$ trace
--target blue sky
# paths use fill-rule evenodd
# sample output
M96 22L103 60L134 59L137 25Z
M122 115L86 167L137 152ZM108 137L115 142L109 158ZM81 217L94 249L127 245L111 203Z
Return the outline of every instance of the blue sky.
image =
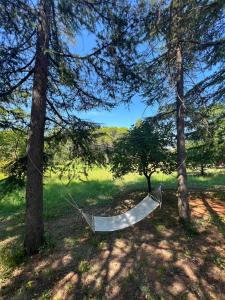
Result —
M133 97L133 101L129 104L120 104L115 108L109 111L102 109L95 109L84 112L78 112L77 114L80 118L98 123L104 126L131 127L138 119L142 119L146 117L152 116L156 114L158 110L158 104L153 105L147 107L143 100L140 96L137 95ZM81 30L74 38L74 40L66 41L70 43L71 52L79 55L84 56L92 52L94 47L96 47L95 36L94 34L89 32L86 30ZM210 73L207 70L205 74L192 74L191 78L188 84L190 89L192 85Z
M84 112L78 112L76 115L83 119L92 121L105 126L129 127L135 123L139 119L141 119L155 115L158 111L158 103L147 107L143 100L140 96L137 95L133 97L133 101L129 104L120 104L115 108L109 111L102 109L95 109ZM71 43L71 52L79 55L84 56L88 54L93 52L93 50L96 46L95 35L91 33L84 29L75 35L74 40L66 41ZM185 83L188 88L190 88L199 81L208 76L215 71L214 67L211 71L205 70L202 66L202 70L198 72L194 71L190 76L185 79L186 81Z
M129 127L135 123L139 119L155 115L158 109L158 104L153 105L150 107L146 107L146 104L142 100L140 96L136 95L133 100L129 105L121 104L115 108L110 111L105 110L101 109L97 110L96 109L90 110L86 112L79 112L78 115L80 118L93 121L98 123L104 126L108 126ZM92 52L94 47L96 46L95 35L91 33L86 30L82 30L76 36L74 40L71 44L71 52L84 56ZM201 67L203 69L196 73L197 72L190 73L190 78L186 78L186 85L189 89L200 80L201 80L215 71L214 68L210 72Z
M115 108L109 111L103 110L92 110L85 112L79 113L79 117L99 123L105 126L129 127L135 123L137 119L138 119L154 115L157 111L157 105L152 106L150 107L146 107L146 104L142 103L141 98L137 96L135 96L131 104L127 105L122 104Z
M156 114L158 106L156 105L149 107L145 106L147 105L141 101L141 97L137 95L137 96L133 97L133 101L129 105L121 104L115 108L109 111L101 109L95 110L97 109L90 110L86 112L79 112L78 115L81 119L90 120L99 123L104 126L129 127L135 123L138 119L151 116ZM86 55L92 52L93 47L95 47L95 36L87 31L83 30L78 34L77 38L73 43L71 48L71 52L81 55Z

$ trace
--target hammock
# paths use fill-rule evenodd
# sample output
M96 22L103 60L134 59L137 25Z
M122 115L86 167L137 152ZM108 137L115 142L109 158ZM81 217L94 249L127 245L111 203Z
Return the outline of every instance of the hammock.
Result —
M134 207L122 214L114 216L106 217L98 216L94 216L86 213L81 210L83 209L78 208L81 213L86 221L94 232L110 232L123 229L135 224L143 219L152 212L159 206L161 207L162 200L161 191L161 185L154 194L156 195L148 195L139 203Z

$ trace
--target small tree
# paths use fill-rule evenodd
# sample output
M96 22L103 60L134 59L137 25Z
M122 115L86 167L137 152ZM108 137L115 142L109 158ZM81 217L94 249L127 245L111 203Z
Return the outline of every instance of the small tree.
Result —
M111 170L117 178L131 172L137 172L141 175L145 175L148 186L148 192L150 193L152 189L151 184L151 175L160 169L165 172L170 172L172 169L172 156L169 147L171 144L171 126L164 126L160 125L152 119L153 120L140 121L134 126L129 131L114 144L114 151L111 162L112 164Z

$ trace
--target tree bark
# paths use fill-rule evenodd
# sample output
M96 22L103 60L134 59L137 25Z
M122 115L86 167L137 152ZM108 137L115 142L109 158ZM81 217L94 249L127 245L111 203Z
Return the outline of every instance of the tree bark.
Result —
M40 0L39 9L39 16L37 30L37 35L36 50L35 63L33 83L32 98L30 133L27 152L28 159L27 164L26 202L25 233L24 247L27 254L30 255L36 253L39 249L43 242L44 229L43 218L43 164L44 142L45 117L46 113L46 100L48 80L48 74L49 60L48 55L45 51L49 46L49 29L50 7L50 0Z
M183 68L183 61L181 45L178 45L176 52L176 67L177 71L176 80L176 115L177 121L176 119L177 131L177 161L178 183L178 205L179 217L181 221L185 222L189 222L190 218L188 197L187 184L186 163L185 136L184 132L185 128L185 101L184 97Z
M201 163L201 176L205 176L204 167L203 163L202 165Z
M148 193L150 194L152 190L151 183L151 175L149 175L145 174L145 176L147 181L148 187Z

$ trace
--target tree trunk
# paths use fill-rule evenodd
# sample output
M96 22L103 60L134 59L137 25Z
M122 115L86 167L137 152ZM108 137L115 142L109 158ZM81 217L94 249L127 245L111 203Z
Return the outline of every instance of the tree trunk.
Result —
M50 7L50 0L40 0L39 9L39 16L37 30L36 55L34 72L32 96L31 118L30 129L30 136L28 144L27 157L28 155L27 170L26 197L25 237L24 244L26 253L30 255L38 251L43 242L44 229L43 218L43 164L44 142L45 114L46 116L46 99L48 80L48 70L49 62L48 55L45 51L49 46L49 29Z
M203 163L202 165L201 163L201 176L205 176L204 167Z
M182 50L180 44L176 50L176 66L177 70L176 83L176 107L177 129L177 161L178 183L178 205L179 217L181 221L185 222L189 222L190 218L189 213L189 207L187 187L187 182L186 165L185 158L186 160L185 139L184 131L185 129L185 101L184 96L183 73L183 63Z
M146 175L145 173L146 181L147 179L148 189L148 193L150 194L152 190L151 185L151 175Z

